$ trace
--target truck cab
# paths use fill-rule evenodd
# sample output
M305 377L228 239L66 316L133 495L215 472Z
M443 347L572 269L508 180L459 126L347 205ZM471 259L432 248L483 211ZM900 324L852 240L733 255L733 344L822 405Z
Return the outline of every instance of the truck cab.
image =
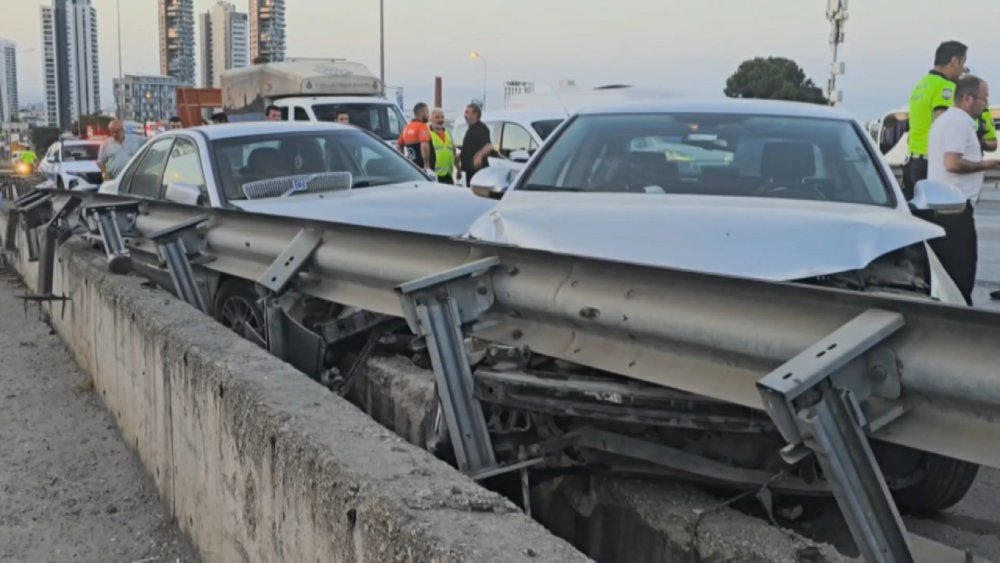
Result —
M395 143L406 123L398 104L383 97L383 84L365 65L340 59L288 59L284 61L253 65L249 67L228 70L221 75L221 93L223 108L231 122L264 120L266 107L272 104L282 109L283 120L290 121L334 122L340 112L347 112L351 124L371 132L388 143Z
M380 98L353 96L316 96L314 97L290 97L276 100L272 103L282 109L282 120L291 121L316 121L335 122L339 113L346 112L351 124L371 132L386 142L394 144L407 122L396 103Z

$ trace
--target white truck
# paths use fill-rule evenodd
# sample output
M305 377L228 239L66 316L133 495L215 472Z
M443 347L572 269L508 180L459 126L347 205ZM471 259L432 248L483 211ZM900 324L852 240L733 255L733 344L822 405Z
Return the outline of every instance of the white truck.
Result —
M221 76L221 91L223 107L231 122L263 120L266 107L271 104L281 108L283 119L289 121L336 121L338 113L347 112L351 124L370 131L387 142L395 143L406 123L403 114L396 103L384 97L381 81L363 64L336 59L288 59L281 62L265 63L223 72Z

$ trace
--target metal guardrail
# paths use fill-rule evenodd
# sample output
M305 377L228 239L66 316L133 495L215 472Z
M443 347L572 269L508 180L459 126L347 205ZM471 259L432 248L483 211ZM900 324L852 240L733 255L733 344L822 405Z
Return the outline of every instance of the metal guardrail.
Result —
M179 256L196 256L200 267L279 290L298 280L297 291L327 300L408 320L415 333L427 336L441 394L460 465L471 472L489 471L493 453L483 447L482 412L466 408L472 399L460 336L469 335L632 378L767 411L790 445L782 453L793 462L814 450L826 474L847 476L831 485L867 559L901 562L909 549L898 516L879 473L863 470L874 465L863 435L971 462L1000 468L1000 347L1000 314L906 298L736 278L644 266L383 229L187 206L96 194L74 194L84 199L84 209L119 209L119 225L128 206L134 210L127 239L130 252L166 257L173 276ZM164 255L163 235L184 244ZM54 196L56 210L70 198L63 192Z

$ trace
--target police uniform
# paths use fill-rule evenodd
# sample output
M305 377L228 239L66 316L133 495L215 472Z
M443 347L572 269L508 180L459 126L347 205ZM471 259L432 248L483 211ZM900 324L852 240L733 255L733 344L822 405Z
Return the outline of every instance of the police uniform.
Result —
M978 124L977 136L983 141L997 141L997 133L993 117L988 107L978 120L977 126Z
M932 69L912 91L909 106L909 154L903 168L903 191L907 200L912 199L916 182L927 178L927 160L930 129L934 119L935 111L947 109L953 105L956 86L954 82L938 71Z

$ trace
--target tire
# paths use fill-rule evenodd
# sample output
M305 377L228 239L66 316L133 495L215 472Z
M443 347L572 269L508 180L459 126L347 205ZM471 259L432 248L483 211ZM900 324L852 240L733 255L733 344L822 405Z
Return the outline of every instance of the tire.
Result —
M914 484L892 491L898 507L903 512L916 515L932 514L950 508L962 500L972 486L979 469L978 465L930 453L922 453L919 469L924 473Z
M219 287L213 307L213 317L224 326L250 341L266 349L267 347L265 314L259 303L259 297L252 283L230 278Z

